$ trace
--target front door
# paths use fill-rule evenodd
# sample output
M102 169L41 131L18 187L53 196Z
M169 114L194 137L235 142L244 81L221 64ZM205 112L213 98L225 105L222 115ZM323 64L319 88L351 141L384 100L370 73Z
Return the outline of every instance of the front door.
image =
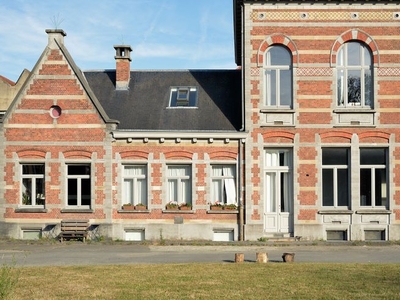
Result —
M267 233L290 233L292 221L292 191L291 152L288 150L267 150L265 158L265 177L264 182L265 186L264 207L264 231Z

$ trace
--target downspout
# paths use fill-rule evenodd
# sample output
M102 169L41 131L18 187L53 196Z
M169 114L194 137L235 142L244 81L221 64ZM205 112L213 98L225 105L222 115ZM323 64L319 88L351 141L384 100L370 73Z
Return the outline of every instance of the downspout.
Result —
M239 240L244 242L244 208L243 204L244 198L243 194L245 191L245 173L244 152L243 150L245 146L245 138L242 143L242 138L239 142L239 164L240 168L239 177L239 195L240 199L239 208ZM244 76L245 76L244 59L244 3L241 3L241 64L241 91L242 121L242 126L240 132L245 131L245 85Z

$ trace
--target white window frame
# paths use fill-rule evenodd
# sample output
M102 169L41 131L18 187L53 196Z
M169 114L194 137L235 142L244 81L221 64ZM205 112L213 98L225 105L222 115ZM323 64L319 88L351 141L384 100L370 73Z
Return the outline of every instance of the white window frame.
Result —
M238 205L237 196L236 168L236 164L212 164L211 167L211 204L218 202L222 204L233 204ZM214 172L216 168L222 168L222 174L218 175ZM216 190L216 184L221 188L217 191ZM226 168L230 168L229 172ZM227 172L232 174L226 174Z
M322 164L322 170L328 169L333 170L333 206L328 205L324 205L324 199L322 199L322 206L326 208L328 207L337 208L345 208L347 209L349 207L350 203L349 204L350 199L349 194L347 200L347 205L345 206L339 206L338 202L338 170L347 170L348 181L351 175L349 171L350 169L350 148L345 147L341 148L337 148L340 149L346 149L347 153L347 156L348 160L347 165L326 165ZM324 187L323 184L324 183L323 174L322 175L322 192ZM351 190L351 186L348 185L348 194ZM323 149L322 147L322 153L324 150L324 147ZM326 149L330 147L326 147L325 148ZM323 191L322 193L322 198L323 196Z
M265 105L270 108L283 108L288 109L292 108L293 104L293 69L292 62L287 65L271 65L271 49L276 48L280 48L288 53L291 58L291 54L283 45L275 45L270 47L265 55L264 66L264 78L265 86L264 84L265 101ZM290 71L290 79L291 83L290 88L290 105L281 105L281 71ZM271 93L270 93L272 82L272 77L269 73L271 70L276 72L275 84L276 96L276 105L271 104L272 102Z
M131 203L129 204L136 205L140 203L147 206L147 192L148 188L147 173L147 165L139 164L125 164L121 167L123 168L122 173L122 204ZM139 169L143 169L144 172L141 175L134 171L134 174L127 174L126 171L128 168ZM126 184L128 182L130 182L132 188L129 190ZM143 187L141 183L144 181L144 190L142 190Z
M363 201L362 196L360 190L360 206L363 208L385 208L389 205L388 200L388 194L389 196L388 187L389 184L388 179L388 168L387 149L385 149L385 160L386 164L380 165L382 164L373 164L367 165L369 164L362 165L360 160L360 173L362 169L363 170L370 170L371 172L371 205L363 205ZM386 185L384 191L386 195L386 205L376 205L376 199L375 195L376 185L376 180L375 171L378 170L385 170L385 176L386 180L385 185ZM360 150L360 157L361 155L361 148ZM361 178L361 173L360 175L360 180Z
M72 208L90 208L91 206L91 201L93 190L91 177L92 167L90 163L67 163L66 166L66 203L67 207ZM71 205L70 206L68 197L69 191L69 185L68 181L71 179L76 179L77 200L77 204L75 205ZM89 205L82 205L82 179L89 179L90 189L90 194ZM72 166L82 166L89 167L90 171L89 170L89 174L71 175L69 173L69 167Z
M187 164L168 164L167 167L167 177L166 175L167 190L166 205L170 202L174 202L180 205L184 203L192 205L192 166ZM188 170L187 174L170 174L173 168L177 170L180 168ZM176 182L176 197L172 196L173 190L171 190L173 183L171 182ZM185 186L185 182L187 182L187 186Z
M43 166L43 170L45 170L45 164L43 163L23 163L20 165L21 175L21 189L20 187L21 195L21 205L25 207L29 206L33 206L38 207L36 206L44 207L45 204L37 204L37 203L39 199L43 201L44 203L45 199L45 175L43 171L43 174L24 174L23 170L25 165L26 166L32 165L38 165ZM30 194L31 204L24 204L23 198L25 193L26 188L23 183L24 179L30 179L31 181ZM42 179L43 181L43 193L37 193L37 179Z
M264 166L264 171L265 185L266 189L265 193L268 205L265 209L265 212L270 213L279 211L277 205L279 205L280 212L291 212L293 199L292 200L293 178L293 149L282 149L266 148L264 152L265 157ZM284 197L284 207L282 210L281 204L277 203L274 198L276 192ZM279 164L279 156L282 152L284 155L285 164L281 166ZM277 159L270 160L268 157L273 158L272 155L278 155ZM283 195L281 193L282 191L281 186L284 186Z
M336 103L337 107L356 108L368 108L372 109L374 104L373 89L373 58L367 46L359 42L355 41L351 41L343 44L343 46L339 49L337 57L337 63L336 68L337 72L336 77L337 75L336 83L337 87L336 92L337 92ZM349 104L348 93L348 89L349 71L360 71L361 103L351 102ZM361 65L348 65L348 44L359 44L360 56ZM366 104L365 101L366 101L365 96L366 88L365 75L368 70L371 74L370 99L370 104ZM370 64L367 64L365 54L368 53L369 55ZM341 83L339 86L339 80ZM343 97L343 103L341 102Z

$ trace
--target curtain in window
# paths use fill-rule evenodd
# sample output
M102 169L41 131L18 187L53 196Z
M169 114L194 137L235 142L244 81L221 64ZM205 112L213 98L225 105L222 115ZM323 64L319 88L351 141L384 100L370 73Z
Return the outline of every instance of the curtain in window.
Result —
M146 195L147 191L146 186L146 179L145 174L146 168L143 166L124 166L124 176L128 177L124 179L124 202L127 203L137 204L140 203L146 204Z
M213 203L217 201L220 202L224 202L223 189L222 181L220 178L222 177L223 171L222 167L218 166L214 166L212 169L212 177L214 178L212 182L212 193L211 198Z
M224 166L223 169L223 175L230 178L225 178L224 180L226 195L226 200L227 204L235 204L236 202L236 193L235 182L233 178L234 176L233 171L234 173L234 167L232 166Z
M169 201L175 201L179 203L184 203L182 202L190 203L191 195L190 171L190 168L186 166L172 166L168 168L168 200Z

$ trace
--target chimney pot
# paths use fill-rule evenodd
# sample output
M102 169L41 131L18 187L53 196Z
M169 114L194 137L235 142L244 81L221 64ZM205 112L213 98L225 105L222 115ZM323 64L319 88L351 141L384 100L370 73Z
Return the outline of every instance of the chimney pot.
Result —
M116 89L119 90L124 90L128 89L130 78L130 61L131 63L130 53L133 49L128 45L115 45L114 48L116 51L115 59L116 61Z
M64 30L60 29L46 29L45 31L48 35L48 46L51 48L57 47L57 45L55 43L56 40L59 44L64 44L64 37L67 35Z

